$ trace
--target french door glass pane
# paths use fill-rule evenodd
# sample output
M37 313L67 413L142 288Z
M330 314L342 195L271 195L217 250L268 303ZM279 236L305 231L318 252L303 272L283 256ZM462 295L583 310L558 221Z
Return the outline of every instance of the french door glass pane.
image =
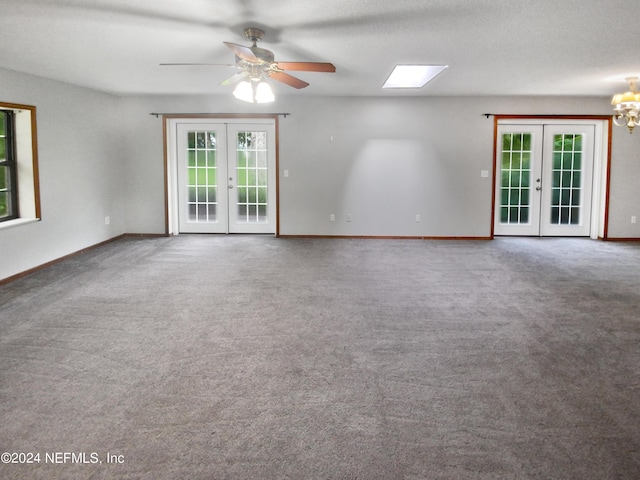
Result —
M268 188L267 161L267 132L262 131L242 131L237 133L236 152L236 158L237 194L236 198L237 208L237 222L242 223L267 223L267 192Z
M501 164L500 221L504 224L528 224L530 220L530 207L531 171L531 143L532 135L528 133L505 133L502 138Z
M187 136L187 210L189 222L217 222L217 172L218 168L217 161L216 138L214 131L188 131Z
M554 139L551 203L550 222L554 225L580 225L581 207L580 203L581 193L582 147L583 135L579 134L555 134Z

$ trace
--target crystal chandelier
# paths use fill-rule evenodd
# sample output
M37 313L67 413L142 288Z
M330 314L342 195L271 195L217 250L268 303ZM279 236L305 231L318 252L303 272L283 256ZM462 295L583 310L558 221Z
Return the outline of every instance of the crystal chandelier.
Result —
M629 134L633 132L634 127L640 125L640 93L637 92L636 85L637 77L629 77L625 79L629 82L630 90L624 93L614 95L611 102L614 107L614 112L613 120L616 125L621 126L627 126L629 130Z

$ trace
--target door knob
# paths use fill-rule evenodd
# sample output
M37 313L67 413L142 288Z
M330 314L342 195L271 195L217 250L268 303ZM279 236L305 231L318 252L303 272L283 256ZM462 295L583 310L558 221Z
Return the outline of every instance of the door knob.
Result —
M233 185L230 184L229 186L228 184L228 188L231 189L233 188Z
M540 191L541 190L541 186L536 186L536 191Z

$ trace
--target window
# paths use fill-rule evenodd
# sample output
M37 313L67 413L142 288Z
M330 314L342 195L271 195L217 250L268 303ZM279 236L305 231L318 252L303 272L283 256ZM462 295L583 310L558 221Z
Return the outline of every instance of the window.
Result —
M36 110L34 106L0 103L0 229L40 219L40 210L36 134Z
M0 222L10 220L18 217L18 203L16 173L17 167L15 159L13 111L0 110Z

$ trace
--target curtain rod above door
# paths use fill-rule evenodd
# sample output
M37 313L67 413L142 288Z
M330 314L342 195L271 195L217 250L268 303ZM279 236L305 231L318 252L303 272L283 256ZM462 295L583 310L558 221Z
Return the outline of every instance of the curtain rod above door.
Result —
M285 118L292 113L279 112L269 113L247 113L245 114L233 113L172 113L165 112L159 113L153 112L149 114L158 118L159 116L180 117L224 117L231 118L235 117L242 118L254 118L265 117L282 116Z

